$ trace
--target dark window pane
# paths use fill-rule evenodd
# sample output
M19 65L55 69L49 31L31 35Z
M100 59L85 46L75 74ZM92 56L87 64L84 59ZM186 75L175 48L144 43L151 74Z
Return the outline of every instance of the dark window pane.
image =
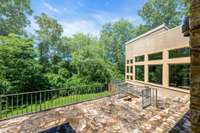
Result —
M130 73L133 73L133 68L134 67L130 66Z
M127 66L127 73L129 73L129 66Z
M190 56L190 49L188 48L182 48L180 49L170 50L169 53L169 58L173 58L186 57Z
M148 60L161 60L162 58L162 52L158 52L160 53L156 53L148 55Z
M150 65L149 68L149 82L158 84L162 84L162 65Z
M133 59L131 59L130 61L131 65L133 63Z
M174 65L169 65L169 85L173 87L183 88L184 89L189 89L190 85L190 65L188 64L172 64Z
M129 76L127 74L127 79L129 79Z
M144 55L140 56L136 56L135 58L135 62L140 62L144 61Z
M129 64L129 60L127 60L127 64Z
M133 76L130 76L130 80L133 80Z
M144 81L144 66L135 66L135 79L137 80Z

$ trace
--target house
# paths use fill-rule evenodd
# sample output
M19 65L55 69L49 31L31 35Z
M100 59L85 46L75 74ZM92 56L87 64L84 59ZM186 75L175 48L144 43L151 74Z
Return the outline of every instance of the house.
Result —
M182 31L181 26L170 29L164 24L125 43L126 47L125 55L126 60L125 67L126 65L125 74L125 79L127 83L137 83L164 88L185 92L189 92L190 84L190 56L189 41L189 37L184 37Z

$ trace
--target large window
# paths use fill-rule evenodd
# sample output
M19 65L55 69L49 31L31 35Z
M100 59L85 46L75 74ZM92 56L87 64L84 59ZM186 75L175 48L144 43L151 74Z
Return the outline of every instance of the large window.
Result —
M144 55L140 56L136 56L135 58L135 62L140 62L144 61Z
M144 81L144 66L135 66L135 79L137 80Z
M176 87L185 89L189 89L190 83L190 65L188 64L171 64L173 65L169 65L169 85L173 87Z
M190 49L188 48L181 48L179 49L169 50L169 58L175 58L186 57L190 56Z
M149 54L148 56L148 60L161 60L162 58L162 52L160 52L158 53Z
M149 82L157 84L162 84L162 65L149 65Z

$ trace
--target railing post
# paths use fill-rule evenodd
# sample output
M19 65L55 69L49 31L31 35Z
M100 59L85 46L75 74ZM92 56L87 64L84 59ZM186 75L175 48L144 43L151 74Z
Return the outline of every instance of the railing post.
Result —
M156 90L156 108L157 106L157 88Z
M7 117L7 107L8 109L7 105L7 101L8 101L6 96L6 119Z
M31 94L31 113L32 111L32 92Z
M11 101L12 111L13 113L13 108L14 104L13 103L13 96L11 96Z
M17 96L17 116L18 114L18 94Z
M41 103L41 91L40 94L40 112L42 110Z
M152 103L151 92L151 87L149 91L150 91L149 94L150 92L150 105L152 105Z
M22 96L21 101L22 99L21 105L21 109L22 109L21 113L23 114L23 93Z
M142 91L142 108L143 106L143 89Z
M2 111L2 96L0 94L0 117L1 119L3 114Z
M28 94L26 94L26 113L28 113L28 107L27 109L28 105Z

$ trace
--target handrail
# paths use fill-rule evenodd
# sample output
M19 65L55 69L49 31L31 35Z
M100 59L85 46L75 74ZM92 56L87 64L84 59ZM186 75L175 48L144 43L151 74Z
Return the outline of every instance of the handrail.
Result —
M17 93L4 95L0 95L0 120L4 120L5 119L23 115L26 114L38 112L45 110L54 108L73 104L96 99L101 98L107 96L111 95L110 94L107 89L101 85L96 85L92 86L74 87L70 87L66 89L57 89L45 90L30 92Z
M9 96L14 95L27 94L35 93L44 92L52 91L61 90L65 90L69 89L78 88L91 87L89 85L85 85L80 87L75 87L71 86L73 87L63 88L65 89L62 88L58 89L54 89L42 90L38 91L26 92L17 93L7 94L1 94L0 96ZM93 87L102 87L102 85L93 85Z

